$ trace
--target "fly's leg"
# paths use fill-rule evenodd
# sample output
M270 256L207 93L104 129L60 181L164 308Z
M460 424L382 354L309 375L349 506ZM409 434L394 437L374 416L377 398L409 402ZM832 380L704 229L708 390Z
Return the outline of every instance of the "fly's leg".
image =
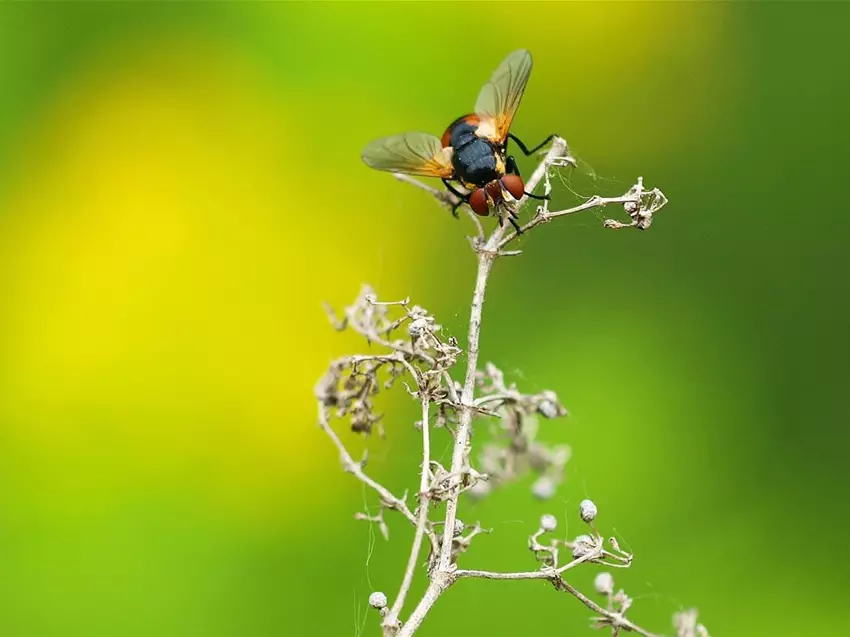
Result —
M526 192L523 193L530 198L538 200L549 200L551 196L547 195L536 195L532 193Z
M515 229L518 235L523 233L520 227L517 223L519 217L516 211L510 207L506 206L501 208L498 215L499 224L500 228L504 226L504 220L507 219Z
M555 135L551 135L534 149L528 150L522 142L512 134L509 134L508 137L514 140L527 157L544 146L553 139ZM521 176L515 160L513 156L508 156L505 163L507 173ZM546 200L550 198L549 196L541 196L535 195L529 192L524 192L525 195L531 198L539 200Z
M467 201L459 201L454 205L452 207L452 216L456 219L460 219L460 215L458 214L457 209L461 207L461 206L466 203L470 203Z
M470 194L464 194L460 192L455 188L452 185L447 179L443 178L442 181L448 190L461 200L454 204L451 211L453 216L457 219L460 219L457 210L463 203L469 203Z
M522 141L513 134L509 133L507 138L514 140L520 148L525 155L528 156L541 149L553 139L557 135L553 134L549 135L545 140L533 148L529 150Z
M442 177L442 181L448 190L453 194L462 199L466 199L469 195L460 192L454 187L448 179Z

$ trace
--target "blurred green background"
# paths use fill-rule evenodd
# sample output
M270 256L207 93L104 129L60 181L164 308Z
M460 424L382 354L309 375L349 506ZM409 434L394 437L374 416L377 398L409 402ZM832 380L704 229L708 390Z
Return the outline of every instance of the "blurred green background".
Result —
M527 480L462 513L495 530L475 543L463 564L486 568L530 568L525 541L544 511L556 514L577 534L576 503L589 495L599 504L601 527L637 554L634 567L616 578L636 599L632 617L668 635L670 613L695 604L713 635L838 635L849 630L847 395L850 384L847 197L850 96L850 5L810 3L543 3L539 4L3 3L0 7L0 632L7 637L376 635L378 618L365 605L372 589L396 593L409 545L408 529L393 518L389 544L351 514L376 500L338 468L337 454L315 426L312 387L331 357L365 347L328 327L320 301L343 306L369 281L385 299L410 295L462 338L474 274L466 220L456 222L423 193L363 167L358 153L372 138L415 128L440 134L449 121L471 109L478 90L504 55L521 46L533 51L536 66L513 130L530 144L557 130L588 167L557 185L555 206L595 194L620 195L641 175L672 200L648 232L608 232L593 213L556 223L523 239L524 256L497 264L485 309L482 353L528 390L555 389L573 415L545 426L542 438L574 446L568 480L553 502L533 502ZM421 630L425 635L590 635L586 609L543 583L464 582L441 599ZM388 421L388 439L368 441L375 472L399 491L415 486L415 408L402 395ZM448 441L438 437L434 453L447 458ZM587 588L595 568L574 577Z

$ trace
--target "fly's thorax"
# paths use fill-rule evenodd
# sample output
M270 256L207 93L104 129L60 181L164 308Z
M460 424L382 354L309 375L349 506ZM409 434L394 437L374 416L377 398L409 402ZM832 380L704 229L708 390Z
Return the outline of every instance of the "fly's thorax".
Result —
M459 148L475 140L478 123L478 118L474 115L466 115L455 120L446 130L442 137L441 141L443 146L451 146L454 148Z

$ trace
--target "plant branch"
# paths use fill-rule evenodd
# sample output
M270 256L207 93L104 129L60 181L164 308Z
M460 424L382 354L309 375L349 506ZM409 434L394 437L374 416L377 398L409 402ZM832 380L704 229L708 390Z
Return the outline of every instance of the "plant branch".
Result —
M499 244L499 249L503 248L520 234L524 234L538 225L549 222L553 219L592 209L605 207L610 204L621 204L633 218L632 224L624 224L610 219L605 221L605 226L609 228L646 227L651 223L652 215L666 205L667 199L658 188L646 192L643 187L642 178L638 178L637 182L626 194L616 197L606 197L594 196L584 203L574 207L553 212L549 211L547 206L541 207L533 219L521 227L521 233L513 232L504 238Z
M509 233L505 220L516 219L529 200L527 194L517 201L510 199L498 209L499 223L487 237L480 219L467 204L462 206L476 228L476 237L469 237L478 262L467 331L466 366L462 384L454 381L449 372L462 353L454 336L442 339L442 329L422 307L409 307L410 300L379 302L368 288L340 322L329 312L339 330L349 325L369 341L390 349L389 355L344 358L334 363L318 390L320 425L339 449L343 468L379 494L383 508L372 520L384 526L383 509L396 509L415 527L414 536L399 590L390 608L385 594L373 592L369 603L381 612L384 637L413 637L438 598L459 579L520 580L548 580L557 590L570 593L595 614L595 627L609 629L613 637L630 631L645 637L659 637L625 618L633 600L621 590L614 594L611 573L600 573L593 584L598 592L607 596L608 608L597 603L563 579L566 572L584 563L623 568L630 567L633 555L621 550L615 538L610 538L610 552L593 522L598 510L590 499L579 505L581 519L589 525L593 535L582 534L571 541L551 539L542 544L540 538L558 526L553 515L542 515L540 529L529 538L529 548L543 567L535 571L504 572L458 568L458 560L476 536L485 531L477 521L470 531L457 516L461 494L479 497L531 467L539 476L531 491L540 499L551 498L571 452L568 446L550 447L535 439L537 418L553 419L567 414L554 392L521 393L492 362L479 371L480 336L487 285L497 258L521 253L503 249L523 234L554 219L610 205L621 205L632 221L625 223L609 219L604 222L606 228L649 228L654 214L668 203L659 189L645 190L641 177L625 194L615 197L595 196L575 207L549 211L552 168L576 165L564 139L555 136L550 147L525 184L525 191L531 193L543 182L543 201L529 222ZM421 404L422 453L416 511L363 472L364 463L355 463L328 422L328 407L337 407L337 415L350 415L353 430L368 435L381 416L374 413L371 397L382 386L388 389L406 370L414 378L416 389L406 388ZM494 430L509 444L488 443L474 466L470 462L473 421L482 414L501 421ZM425 536L431 541L427 588L405 621L400 620L415 577ZM431 458L430 404L435 405L434 430L446 428L454 437L449 468ZM395 178L425 191L454 211L463 198L433 187L402 173ZM432 503L446 502L442 521L429 520ZM572 552L572 561L559 566L559 556L564 547ZM402 325L411 339L391 340ZM701 624L685 636L690 637L707 636ZM388 308L400 307L405 314L392 320ZM696 623L696 613L675 621ZM378 382L378 371L391 377L384 383ZM443 526L439 536L434 527Z
M634 201L634 197L623 196L606 198L597 196L593 196L586 202L572 208L553 212L540 212L530 221L520 227L523 235L533 228L541 224L546 223L555 218L564 216L596 208L600 208L610 204L623 203ZM517 232L512 232L500 242L499 247L502 248L518 237Z
M574 596L589 609L608 620L609 625L615 628L620 628L628 631L635 632L644 637L660 637L659 635L649 632L626 618L623 614L606 609L592 600L565 581L561 579L559 586Z
M546 567L536 571L518 572L496 572L480 570L460 570L455 571L455 578L475 578L499 580L515 580L540 579L555 580L563 573L583 563L599 559L602 555L602 549L589 552L582 556L573 560L565 565L557 568Z
M382 503L391 508L398 511L410 522L415 526L418 525L418 520L410 510L404 500L395 496L385 487L367 475L362 468L362 463L355 462L338 436L330 426L324 409L320 404L318 421L321 429L328 435L339 451L341 462L345 471L352 474L356 478L378 493ZM429 530L429 536L436 547L438 538Z
M430 457L429 396L423 392L421 401L422 415L422 458L419 493L419 507L414 538L410 554L399 592L393 605L383 624L386 628L397 629L399 616L412 583L420 553L423 536L427 530L430 501ZM432 546L436 548L436 541Z
M457 570L454 574L455 579L472 578L507 581L530 580L544 579L549 581L559 590L566 591L575 597L588 608L605 620L607 624L617 630L621 629L638 633L644 637L660 637L644 629L626 618L623 613L604 608L582 593L563 579L561 574L581 564L601 559L605 553L600 542L597 547L587 553L563 566L557 568L546 566L538 571L518 572L496 572L477 570Z
M496 227L484 246L478 249L478 267L470 314L467 348L467 369L460 399L461 408L452 457L450 473L461 475L468 462L468 448L472 418L475 412L474 393L478 361L480 334L484 300L488 278L495 260L499 256L498 250L504 230L504 224ZM452 494L447 501L444 531L438 568L443 571L447 571L450 563L453 532L460 489L460 479L452 481ZM552 162L561 157L566 149L566 141L556 136L550 149L527 183L528 190L532 191L544 176ZM518 203L518 210L529 200L525 195Z
M480 332L485 294L489 275L495 260L499 255L499 245L504 232L504 225L498 225L485 244L477 246L478 266L470 313L467 346L467 367L460 398L460 407L450 470L450 474L455 475L450 484L450 493L446 503L444 526L437 569L422 599L399 632L397 637L408 637L413 634L437 599L455 581L452 572L454 568L451 562L455 523L457 518L458 499L461 491L462 478L468 467L469 443L472 419L477 410L474 401L474 393L478 360ZM527 191L532 191L543 178L552 163L563 156L567 148L565 140L556 137L540 165L534 171L526 184ZM517 210L526 204L529 197L525 196L517 203Z

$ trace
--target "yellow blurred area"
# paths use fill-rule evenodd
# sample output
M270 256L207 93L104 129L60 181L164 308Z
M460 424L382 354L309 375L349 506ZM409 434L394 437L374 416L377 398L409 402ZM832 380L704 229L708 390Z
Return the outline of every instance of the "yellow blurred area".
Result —
M178 39L160 42L156 51L119 51L68 84L34 132L21 174L0 218L4 344L2 418L34 458L35 481L48 490L105 489L171 483L177 475L243 507L271 508L267 491L286 491L286 482L336 460L313 427L312 385L331 354L331 331L321 312L322 295L340 288L355 296L364 265L352 266L343 246L366 230L340 227L329 233L327 212L311 193L326 192L322 171L312 170L298 150L311 144L300 121L309 104L301 103L295 113L241 57L210 42ZM370 240L379 243L388 239L379 227L369 229ZM357 201L347 203L352 227L357 221Z

